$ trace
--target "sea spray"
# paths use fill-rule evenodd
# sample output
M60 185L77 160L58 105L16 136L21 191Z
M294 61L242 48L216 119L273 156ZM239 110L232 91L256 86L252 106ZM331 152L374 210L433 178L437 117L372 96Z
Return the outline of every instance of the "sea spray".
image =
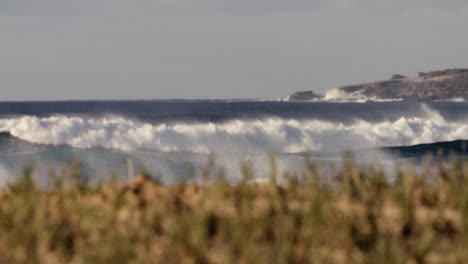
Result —
M233 153L264 153L270 151L282 153L333 151L341 151L360 148L370 148L386 146L410 145L460 139L468 137L468 123L447 120L441 115L427 106L421 105L426 115L415 117L401 117L395 120L385 120L374 122L358 119L348 123L308 119L288 119L275 117L258 119L238 119L222 122L182 122L153 124L118 116L91 117L56 115L47 117L26 116L0 119L0 131L9 133L13 136L32 143L50 145L67 145L77 148L90 148L97 147L129 151L138 150L152 150L164 152L186 152L207 154L212 152Z

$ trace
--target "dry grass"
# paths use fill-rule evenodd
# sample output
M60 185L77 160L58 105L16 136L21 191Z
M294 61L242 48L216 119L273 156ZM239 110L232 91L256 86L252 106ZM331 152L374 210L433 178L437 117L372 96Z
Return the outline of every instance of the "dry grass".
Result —
M345 162L344 167L328 180L320 176L312 163L308 162L303 175L289 175L287 184L277 184L274 171L270 181L263 183L251 183L252 172L247 162L241 166L246 180L233 185L224 181L221 173L218 180L200 185L189 183L173 186L163 186L145 176L140 176L126 184L111 180L98 186L81 183L79 171L72 169L56 180L53 188L40 188L34 183L31 170L25 170L21 180L0 190L0 263L466 263L468 259L468 237L466 232L468 221L468 164L459 162L418 173L410 169L401 169L393 182L380 169L359 169L350 162Z

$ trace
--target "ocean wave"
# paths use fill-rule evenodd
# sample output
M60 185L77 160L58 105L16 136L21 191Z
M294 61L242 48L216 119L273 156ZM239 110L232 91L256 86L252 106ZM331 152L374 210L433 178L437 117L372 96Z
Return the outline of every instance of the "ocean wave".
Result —
M407 145L468 138L468 124L464 122L448 121L437 112L423 105L424 116L412 117L401 117L392 121L371 122L359 119L346 123L319 120L274 118L254 119L238 119L220 123L209 122L191 123L184 122L152 124L130 119L120 116L92 117L56 115L48 117L26 116L0 119L0 131L9 133L13 136L32 143L56 145L69 145L76 148L91 148L96 147L125 150L135 150L142 149L166 152L221 153L263 153L267 151L287 153L327 151L336 151L386 146Z
M328 91L323 98L322 101L331 102L344 102L342 103L351 102L359 103L374 102L390 102L401 101L404 99L398 98L383 99L375 97L370 97L363 94L363 91L358 91L351 93L346 92L338 88L335 88Z
M388 98L384 99L373 96L366 96L362 90L350 93L343 90L339 88L334 88L327 91L323 97L319 96L316 98L303 100L309 102L317 102L340 103L356 103L379 102L397 102L404 100L401 98ZM287 102L296 101L298 100L292 99L291 95L275 100L280 101Z
M452 98L444 100L435 100L438 102L449 102L460 103L464 103L466 102L464 98L460 97L455 97L453 98Z

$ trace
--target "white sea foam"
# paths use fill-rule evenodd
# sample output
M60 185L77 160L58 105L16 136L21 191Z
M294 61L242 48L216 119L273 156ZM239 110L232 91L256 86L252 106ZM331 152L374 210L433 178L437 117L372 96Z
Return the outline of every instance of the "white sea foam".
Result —
M251 120L234 120L222 123L213 123L209 122L199 123L152 124L115 116L99 117L56 116L46 117L26 116L15 118L0 119L0 131L7 132L16 137L33 143L58 145L65 144L80 148L99 147L126 150L146 149L167 152L175 152L179 151L201 153L215 152L236 153L265 153L266 150L287 153L313 151L335 151L393 145L407 145L468 138L468 122L449 122L436 112L423 105L425 116L413 117L402 117L393 121L370 122L362 120L356 120L350 124L330 121L270 118Z
M337 88L336 88L329 90L325 95L323 99L324 101L333 102L355 102L359 103L372 102L383 102L402 101L402 98L382 99L375 97L376 96L371 97L364 95L362 91L358 91L351 93L346 92L341 89Z
M460 103L466 102L464 98L460 97L455 97L450 99L444 100L437 100L435 101L444 102L462 102Z
M322 102L345 103L355 103L378 102L390 102L403 101L403 98L390 98L384 99L373 96L370 97L365 95L362 90L350 93L343 90L339 88L334 88L329 90L328 90L322 98L316 98L308 100L303 100L310 102ZM291 94L283 98L277 99L277 101L296 101L291 99Z

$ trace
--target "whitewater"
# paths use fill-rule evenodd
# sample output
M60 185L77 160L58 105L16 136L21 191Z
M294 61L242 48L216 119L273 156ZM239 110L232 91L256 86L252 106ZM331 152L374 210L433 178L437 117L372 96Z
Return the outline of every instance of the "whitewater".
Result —
M55 115L48 117L24 116L12 118L0 119L0 131L9 133L13 136L32 143L51 145L69 145L76 148L86 148L101 147L129 151L142 149L166 152L192 152L196 153L231 152L259 153L269 151L284 153L338 151L386 146L411 145L434 142L447 141L466 138L468 134L468 123L464 120L451 122L446 120L438 113L423 104L424 117L401 117L393 121L370 122L357 119L348 124L340 122L278 118L248 119L244 120L238 119L218 123L210 122L185 122L154 124L131 120L120 116L86 117Z
M468 139L468 104L464 102L436 102L432 103L402 102L337 103L325 102L307 103L254 101L135 101L131 102L76 102L0 103L0 172L16 170L30 161L51 166L77 159L83 162L85 169L101 173L116 169L125 171L126 162L130 157L138 167L143 167L163 176L168 181L172 181L186 170L195 171L205 163L209 154L215 154L222 166L231 174L238 174L239 161L249 158L258 171L265 170L266 154L273 153L277 155L281 167L285 169L303 167L303 154L332 157L337 160L344 151L352 150L373 149L389 146L402 146Z

